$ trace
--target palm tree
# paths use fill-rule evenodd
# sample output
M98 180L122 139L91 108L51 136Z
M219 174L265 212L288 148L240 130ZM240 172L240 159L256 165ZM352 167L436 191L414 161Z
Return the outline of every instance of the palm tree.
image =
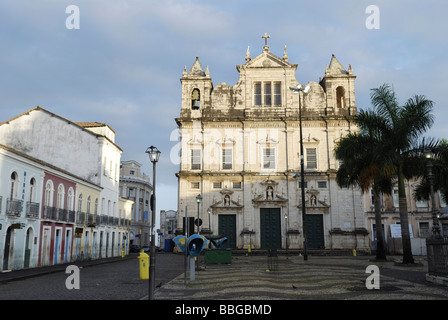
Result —
M403 106L399 106L395 93L389 85L385 84L371 91L371 99L373 110L361 112L353 118L360 130L359 141L349 135L346 139L352 139L354 144L345 155L340 153L340 157L346 163L344 168L347 182L353 181L361 182L360 186L363 188L361 177L365 182L372 183L374 194L380 191L388 191L380 185L389 185L391 177L396 177L398 184L399 210L402 235L403 255L403 264L414 263L411 247L405 186L405 178L422 175L420 170L412 171L422 163L422 157L416 155L421 148L418 140L423 133L433 125L433 115L431 114L433 102L420 95L416 95L406 101ZM381 226L380 218L376 220L377 228ZM354 159L358 161L350 160L350 152ZM346 175L352 175L349 180ZM341 171L341 176L345 173Z
M440 191L441 200L448 202L448 141L444 139L439 140L431 140L428 142L422 141L422 148L419 150L421 155L429 151L433 154L431 161L433 165L434 181L434 191ZM415 191L415 196L417 200L430 200L430 189L426 165L420 167L419 170L421 172L421 181Z
M373 132L368 133L363 132L359 133L351 133L345 137L340 141L335 149L335 155L337 159L342 161L337 173L336 180L340 187L358 186L364 194L372 187L374 202L377 246L376 255L376 260L386 260L385 248L384 243L381 219L381 213L380 194L381 192L390 194L392 187L392 180L388 175L388 171L380 165L381 161L378 156L379 154L374 146L380 146Z
M409 98L403 106L399 106L395 93L386 83L378 88L372 89L371 100L373 107L382 120L377 123L376 129L381 132L382 137L384 156L389 165L396 173L398 184L399 210L402 236L403 252L403 264L414 263L410 240L407 203L406 198L405 181L406 163L414 158L414 152L418 147L418 140L423 133L431 127L434 121L432 113L433 102L420 95Z

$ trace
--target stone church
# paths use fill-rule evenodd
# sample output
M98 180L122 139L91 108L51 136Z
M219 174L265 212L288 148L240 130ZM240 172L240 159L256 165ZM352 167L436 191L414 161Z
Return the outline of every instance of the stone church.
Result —
M217 235L227 235L227 247L261 249L269 248L286 249L303 249L303 232L300 167L300 153L299 114L302 120L305 179L306 235L308 249L349 249L368 250L369 246L361 192L355 188L339 188L335 180L338 164L333 152L335 146L343 135L358 129L351 123L351 116L357 113L355 102L355 78L350 64L346 70L333 54L320 82L309 81L309 92L294 93L290 88L300 86L295 77L298 65L290 62L285 45L282 57L272 54L268 44L268 37L265 33L262 53L252 59L249 47L246 52L245 63L235 66L239 74L239 81L233 86L221 83L214 87L208 66L205 72L197 57L189 71L185 68L181 77L182 99L180 115L176 120L180 133L181 157L178 178L178 227L181 231L187 220L189 233L199 233L206 236ZM194 224L199 217L200 223Z

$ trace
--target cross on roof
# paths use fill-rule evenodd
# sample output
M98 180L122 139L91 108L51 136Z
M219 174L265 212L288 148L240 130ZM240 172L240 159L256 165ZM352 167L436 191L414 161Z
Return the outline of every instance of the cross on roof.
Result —
M267 39L271 37L266 33L261 37L265 39L265 46L267 46Z

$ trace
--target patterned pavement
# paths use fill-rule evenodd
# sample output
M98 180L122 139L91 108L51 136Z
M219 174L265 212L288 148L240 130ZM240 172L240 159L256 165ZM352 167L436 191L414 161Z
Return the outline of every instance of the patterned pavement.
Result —
M426 281L427 264L424 258L415 258L417 265L405 266L395 263L401 257L388 257L388 262L374 262L371 256L309 256L308 261L299 256L278 256L277 267L268 269L269 260L266 256L234 256L231 264L210 264L201 270L195 272L195 281L190 281L189 270L186 277L182 274L160 288L155 294L155 298L159 300L291 300L299 299L308 300L314 299L325 300L443 300L448 299L448 287L434 284ZM366 288L366 281L371 279L371 273L366 273L366 268L370 265L378 266L379 276L374 282L380 289L370 289Z

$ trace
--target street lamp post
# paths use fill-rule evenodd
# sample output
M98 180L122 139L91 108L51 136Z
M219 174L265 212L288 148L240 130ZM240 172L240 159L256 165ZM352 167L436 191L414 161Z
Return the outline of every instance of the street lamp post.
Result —
M305 94L309 92L310 86L308 85L303 87L299 85L296 87L289 87L293 92L299 94L299 121L300 143L300 155L301 177L301 195L302 217L303 240L304 246L304 261L308 260L307 249L306 223L305 193L305 189L304 184L305 184L304 177L304 157L303 146L302 123L302 116L301 105L300 92L303 92Z
M211 216L212 210L210 206L207 210L209 223L209 232L211 232Z
M287 260L288 258L288 217L285 213L284 217L285 221L285 235L286 233L285 242L286 252Z
M196 195L196 201L198 205L197 208L197 218L196 222L197 228L197 232L199 235L199 227L201 223L200 224L199 211L199 207L202 200L202 197L199 193L197 197Z
M150 256L149 261L150 259L149 270L149 291L148 300L154 300L155 278L155 232L154 234L155 228L155 222L156 200L156 164L159 160L161 152L154 146L150 146L146 151L149 156L150 161L153 163L153 191L151 223L151 229L150 252Z
M440 238L440 232L439 223L437 218L438 214L438 210L437 210L435 197L434 186L434 176L432 168L433 168L432 159L433 155L428 149L426 150L425 151L425 156L427 160L428 178L430 186L430 194L432 202L432 221L433 219L432 236L435 238Z

